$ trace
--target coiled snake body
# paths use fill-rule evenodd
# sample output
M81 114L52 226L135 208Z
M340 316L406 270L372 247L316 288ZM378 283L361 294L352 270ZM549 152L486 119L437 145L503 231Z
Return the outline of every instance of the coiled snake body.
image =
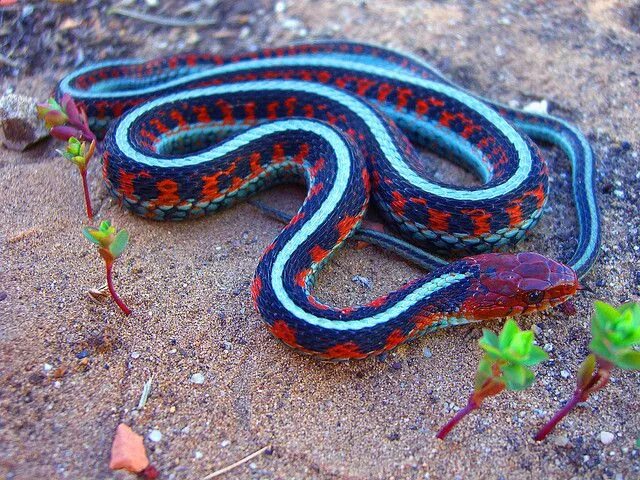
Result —
M327 42L272 49L225 58L206 54L184 54L150 61L118 60L80 69L61 80L57 95L68 93L86 110L93 130L104 136L103 173L109 191L134 213L158 220L179 220L205 215L275 183L304 178L309 192L300 210L262 255L251 289L256 306L271 332L287 344L320 357L334 359L360 358L388 350L415 336L445 326L539 310L564 301L579 287L577 278L587 272L596 258L600 241L599 216L594 195L593 156L587 141L575 127L551 116L523 113L485 100L459 89L422 60L383 48L354 43ZM359 225L371 198L386 220L406 240L424 249L471 255L443 266L434 261L434 271L362 306L339 308L320 302L312 293L313 282L323 265ZM576 252L566 266L535 253L485 253L520 240L539 218L548 196L547 164L530 138L557 144L572 161L574 194L580 227ZM426 177L419 156L412 142L454 159L474 170L485 183L478 188L450 186Z

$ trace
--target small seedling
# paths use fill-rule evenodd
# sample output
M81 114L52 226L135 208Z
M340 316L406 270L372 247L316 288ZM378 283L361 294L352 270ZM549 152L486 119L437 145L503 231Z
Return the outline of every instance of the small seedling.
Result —
M479 407L484 399L490 396L496 395L504 390L522 390L528 388L535 379L534 372L529 368L549 358L546 352L533 344L534 337L532 331L521 331L515 321L508 319L498 337L494 332L483 328L483 336L479 341L479 345L485 352L483 357L478 366L475 382L474 392L470 395L467 405L456 414L437 434L437 438L444 439L463 417Z
M81 175L85 200L86 212L89 219L93 219L93 215L87 178L87 169L88 163L94 153L96 145L96 139L92 140L90 145L87 147L86 142L80 142L75 136L68 139L66 151L57 150L62 156L77 166Z
M631 370L640 370L640 351L636 351L633 347L640 344L640 305L636 303L628 303L616 308L609 304L597 301L595 305L595 312L592 318L591 327L592 339L589 345L591 353L582 363L578 372L577 385L572 397L536 435L535 440L543 440L555 427L578 403L586 401L590 395L604 387L610 379L611 371L614 367Z
M89 227L83 229L83 233L87 239L98 246L98 251L105 262L108 289L112 297L121 310L128 316L131 311L124 303L117 294L114 288L112 278L112 268L114 260L120 256L128 244L129 236L128 232L124 230L117 231L115 227L113 227L109 221L102 221L98 229Z
M70 95L64 94L59 104L55 99L50 98L44 103L37 104L36 108L39 117L45 121L45 125L50 131L51 135L60 140L67 141L72 137L87 141L92 141L97 138L89 128L87 116L85 112L76 105L73 99Z

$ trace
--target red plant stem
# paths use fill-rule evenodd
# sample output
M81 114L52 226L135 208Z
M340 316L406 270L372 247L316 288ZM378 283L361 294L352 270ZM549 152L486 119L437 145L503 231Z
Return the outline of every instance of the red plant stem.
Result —
M87 179L87 168L80 170L81 175L82 179L84 194L86 208L86 212L89 219L93 219L93 213L91 203L90 196Z
M602 388L607 384L610 377L610 373L611 363L597 356L598 369L593 375L587 385L583 387L576 388L572 397L565 405L565 406L556 413L548 423L541 428L534 438L537 442L545 439L549 433L551 433L558 423L574 409L578 403L586 401L589 395Z
M458 423L468 414L480 406L474 399L473 394L469 399L467 405L456 413L456 414L448 423L444 425L438 433L436 438L443 440Z
M127 315L131 315L131 310L125 305L116 292L113 285L112 276L112 263L107 261L106 266L106 270L107 282L110 293L112 297L121 310Z

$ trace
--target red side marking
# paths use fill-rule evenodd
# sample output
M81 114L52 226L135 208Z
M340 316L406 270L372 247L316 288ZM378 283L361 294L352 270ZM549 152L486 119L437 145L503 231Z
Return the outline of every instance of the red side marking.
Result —
M168 59L168 64L169 68L173 69L177 67L178 62L176 57L172 57Z
M159 193L158 197L157 202L162 205L170 205L177 204L180 200L178 193L178 183L170 179L165 179L156 183L156 187L160 193Z
M187 54L186 58L186 62L188 66L192 67L196 65L197 63L197 55L193 54Z
M169 130L167 126L160 120L157 118L152 118L149 122L157 131L161 133L165 133Z
M318 245L314 245L316 246L312 247L309 253L311 258L315 263L319 262L326 257L329 252L329 250L323 248Z
M492 216L490 213L483 209L475 208L477 209L472 209L460 210L464 214L469 215L474 225L474 235L479 235L486 234L490 232L490 220Z
M250 156L250 169L254 177L260 174L263 170L263 168L260 162L261 158L261 156L260 152L252 152Z
M145 129L141 129L139 133L140 136L146 138L147 138L153 142L153 143L157 140L157 136L151 132Z
M407 104L409 98L413 95L413 91L409 88L397 87L397 93L396 110L402 110Z
M176 110L171 110L170 115L171 119L175 121L179 125L180 129L184 130L184 129L188 128L188 124L184 117L183 116L180 111Z
M307 298L308 302L315 307L319 309L326 310L330 308L327 305L320 303L316 298L311 295L308 295Z
M346 216L341 220L337 223L337 228L339 235L339 241L343 240L354 228L360 219L360 217L356 216Z
M406 199L401 193L397 191L392 191L392 195L394 199L389 203L392 209L396 214L401 216L404 215L404 210L406 203Z
M313 105L309 104L308 104L303 107L303 110L305 117L309 118L313 118L315 114Z
M284 149L282 145L278 143L277 143L273 145L273 162L277 164L277 163L281 163L285 160Z
M299 212L294 216L293 216L289 223L289 225L293 225L297 223L302 219L303 219L305 215L304 212Z
M202 200L206 201L210 201L216 199L220 194L218 186L218 180L219 174L215 174L211 176L203 176L202 179L203 183L202 192Z
M324 158L320 157L315 163L312 167L309 168L309 174L311 178L312 178L316 177L319 171L325 166L325 162Z
M434 322L435 318L435 316L431 315L425 315L417 314L413 319L416 325L416 330L421 330L429 326Z
M254 279L251 290L252 298L256 307L257 307L257 302L261 292L262 288L262 282L260 278L261 277L255 276Z
M120 167L119 172L119 180L118 178L119 186L119 190L126 198L133 199L135 198L134 189L134 185L133 183L136 177L136 173L129 173Z
M318 81L320 81L322 83L326 83L330 81L331 80L331 76L330 72L326 71L319 71L317 75Z
M293 116L295 112L295 107L297 102L297 98L295 97L288 97L284 102L285 107L287 111L287 116Z
M485 149L487 147L491 144L495 144L495 138L492 136L486 136L488 137L484 137L478 141L477 146L477 147L481 149Z
M366 78L361 78L357 80L357 86L356 91L357 95L361 96L365 96L367 91L371 88L377 84L377 81Z
M271 333L282 341L286 344L293 347L297 347L296 337L295 330L291 327L283 320L276 320L271 328Z
M275 101L270 103L267 106L267 115L268 119L273 120L278 118L277 111L279 104L279 102Z
M406 338L400 329L396 329L390 333L388 337L387 337L385 345L384 350L390 350L396 347L403 342Z
M505 209L510 218L509 225L512 228L516 227L523 222L522 212L520 204L516 201L512 201Z
M363 354L360 350L358 345L353 342L347 342L340 344L336 345L326 350L322 355L323 358L330 359L354 359L365 358L367 354Z
M210 123L211 119L207 110L206 106L192 106L194 113L196 113L198 122L203 123Z
M245 116L244 123L247 124L252 124L256 122L255 111L256 103L254 102L247 102L244 106Z
M429 225L432 230L436 231L447 232L449 227L449 219L452 215L449 213L431 208L428 208L427 210L429 217Z
M311 72L307 70L304 70L300 72L300 78L305 81L311 81L313 80L313 76Z
M306 280L308 276L311 271L310 269L303 269L296 274L295 279L296 284L301 288L306 288Z
M535 189L527 192L525 192L524 196L532 196L536 199L536 203L537 209L541 209L544 204L546 193L543 185L539 184Z
M429 108L429 104L425 101L423 99L419 99L416 103L416 110L415 110L419 118L423 116L428 112Z
M294 156L293 161L298 164L302 164L308 155L310 150L309 145L308 143L305 143L300 146L300 149L298 153Z
M314 197L323 190L323 182L317 182L311 187L307 196L307 199L310 199Z
M393 89L393 87L389 84L385 82L385 83L380 84L379 89L378 87L377 100L380 102L385 102L388 96L392 93Z
M418 197L411 197L409 200L413 203L426 207L427 206L427 202L426 199Z
M228 102L222 99L218 99L215 104L221 111L223 115L223 125L234 125L236 122L233 113L233 106Z
M124 110L124 103L122 102L117 102L113 104L112 108L114 117L118 117L121 116Z
M388 296L385 295L378 297L369 303L368 306L378 308L382 306L387 301L387 297Z
M335 82L334 82L336 86L342 89L344 89L348 81L345 77L343 77L336 79Z

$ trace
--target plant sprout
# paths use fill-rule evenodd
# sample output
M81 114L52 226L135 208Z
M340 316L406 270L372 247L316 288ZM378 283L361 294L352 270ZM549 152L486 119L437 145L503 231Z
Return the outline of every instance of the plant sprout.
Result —
M114 260L120 256L128 244L129 238L129 233L125 230L118 231L113 227L109 221L102 221L98 229L89 227L83 229L83 233L87 239L98 246L98 251L105 262L108 289L112 297L121 310L128 316L131 311L124 303L117 294L114 288L112 278L112 268Z
M50 131L51 135L60 140L67 141L73 136L82 140L91 141L97 139L94 133L89 129L87 116L85 112L75 104L75 102L70 95L64 94L59 103L53 98L49 98L46 102L37 104L36 107L38 116L45 121L45 125Z
M640 370L640 351L634 350L633 346L640 345L640 305L636 303L628 303L616 308L604 302L596 301L594 305L595 309L591 324L592 339L589 345L591 353L582 363L579 369L576 388L572 397L536 435L535 440L543 440L555 427L578 403L586 401L590 395L604 387L610 379L611 371L614 367L631 370Z
M93 215L87 178L87 169L88 163L94 153L96 145L96 139L92 140L90 145L87 147L86 142L80 142L75 136L68 139L66 151L57 150L62 156L77 166L80 172L82 180L87 215L89 219L93 219Z
M475 382L474 391L470 396L466 406L460 410L456 414L437 434L437 438L444 439L463 417L479 407L484 399L490 396L496 395L504 390L522 390L528 388L535 379L534 373L529 368L547 359L548 355L540 347L533 345L534 336L532 331L521 331L514 320L508 319L499 335L483 328L483 336L478 343L485 353L478 366Z

